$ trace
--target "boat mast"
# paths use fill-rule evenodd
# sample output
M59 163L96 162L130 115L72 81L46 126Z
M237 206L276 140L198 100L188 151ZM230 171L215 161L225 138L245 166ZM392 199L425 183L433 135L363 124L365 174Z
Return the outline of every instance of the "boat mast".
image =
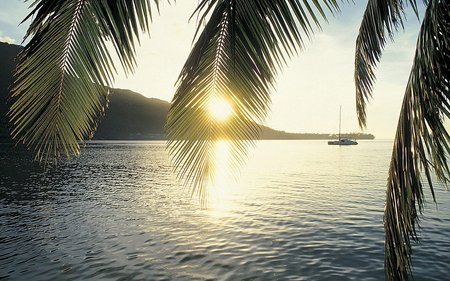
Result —
M342 107L340 104L340 108L339 121L339 132L338 139L340 142L341 138L341 107Z

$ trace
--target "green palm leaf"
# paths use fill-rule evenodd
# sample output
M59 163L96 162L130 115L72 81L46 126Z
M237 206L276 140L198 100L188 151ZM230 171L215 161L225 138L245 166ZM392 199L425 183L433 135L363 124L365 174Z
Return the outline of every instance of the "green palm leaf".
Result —
M220 139L227 139L230 143L231 158L232 165L242 162L248 148L258 138L260 129L258 124L264 120L270 103L270 92L273 87L277 73L283 66L288 58L301 48L303 37L311 34L313 26L319 26L319 18L314 12L319 12L321 18L325 18L325 9L335 13L338 8L336 1L313 1L313 5L306 1L284 0L254 0L248 1L222 0L210 1L204 0L199 3L197 11L200 15L200 22L210 17L199 36L181 72L178 82L178 88L174 97L166 124L166 130L168 135L169 151L172 156L180 179L186 183L194 186L192 191L205 198L204 183L214 174L214 156L215 142ZM233 115L228 122L220 122L211 117L206 110L207 104L216 97L225 100L233 107Z
M450 117L450 1L433 0L429 2L419 36L414 62L406 90L397 130L389 172L385 213L385 271L387 280L407 280L410 273L411 255L411 238L416 239L416 227L418 216L422 209L424 199L422 187L421 172L424 173L431 190L434 200L434 194L431 171L435 172L440 181L447 183L450 171L446 159L450 152L449 142L450 137L443 124L445 118Z
M364 127L366 123L366 113L365 109L367 100L372 96L373 83L376 77L374 72L375 68L381 57L382 52L388 38L392 39L395 32L402 25L404 9L406 4L404 0L369 0L365 11L356 42L355 69L356 101L358 120L361 127ZM416 13L417 15L417 7L416 0L408 0Z
M139 30L147 31L150 17L150 1L102 0L95 1L81 0L42 0L32 2L33 10L27 18L34 17L25 38L32 38L18 57L20 61L15 74L15 80L11 95L13 101L9 113L13 137L35 150L37 159L46 163L57 160L62 152L69 156L79 154L79 142L92 135L108 101L108 88L113 80L115 69L107 47L108 40L112 43L126 71L131 71L135 65L134 41L139 37Z

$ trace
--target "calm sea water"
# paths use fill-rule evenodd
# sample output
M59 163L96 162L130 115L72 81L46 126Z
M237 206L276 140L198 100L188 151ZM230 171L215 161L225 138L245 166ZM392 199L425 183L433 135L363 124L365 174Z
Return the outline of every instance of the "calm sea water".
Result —
M23 154L10 155L0 148L0 279L15 280L383 280L383 212L387 171L392 145L392 141L361 141L358 146L346 147L328 146L325 141L261 141L251 152L247 162L235 181L221 175L210 189L209 208L203 209L196 198L191 198L186 189L176 184L163 142L97 143L88 145L78 160L64 161L57 169L44 173ZM428 192L425 212L421 222L422 229L420 242L414 246L414 271L416 280L448 280L450 271L450 194L441 186L437 186L438 204L434 204ZM226 148L218 146L218 157L226 158Z

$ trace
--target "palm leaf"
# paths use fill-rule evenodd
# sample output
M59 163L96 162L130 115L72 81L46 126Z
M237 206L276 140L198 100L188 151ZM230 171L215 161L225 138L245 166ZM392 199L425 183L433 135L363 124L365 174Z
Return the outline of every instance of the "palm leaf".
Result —
M194 185L192 192L198 193L201 198L205 198L204 184L211 178L215 166L213 153L217 139L225 139L230 142L231 158L231 165L242 162L248 149L259 136L259 124L265 119L270 101L270 93L274 85L276 76L287 60L302 47L302 40L311 34L314 26L319 26L319 18L325 18L325 11L335 12L339 9L335 0L313 1L311 5L308 1L282 0L253 0L249 1L219 0L213 1L201 0L197 10L201 24L205 18L209 19L201 32L199 27L197 40L180 74L175 94L166 124L166 129L168 136L169 151L173 159L179 178L186 183ZM233 109L233 116L229 122L219 122L210 116L205 108L209 101L218 97L229 102Z
M429 2L419 36L414 62L406 90L397 130L389 172L385 213L385 271L387 280L407 280L411 270L411 238L416 239L416 227L418 219L418 215L422 210L424 199L421 172L424 173L434 200L435 196L430 172L435 172L439 180L446 184L448 180L449 170L446 158L450 152L449 142L450 137L443 124L445 118L450 117L450 1L433 0Z
M360 126L364 127L366 123L366 113L365 109L367 101L372 95L373 84L376 78L375 73L375 68L381 57L385 45L388 38L392 39L394 34L403 23L403 12L406 4L404 0L369 0L365 11L356 42L355 63L355 72L354 77L356 88L356 103L358 119ZM416 0L408 0L416 13L417 15L417 7Z
M19 56L19 64L15 73L15 81L11 91L12 103L9 113L13 137L35 150L37 159L46 163L56 161L62 152L67 155L79 155L79 142L92 135L107 104L108 98L108 88L112 83L116 71L108 50L107 41L112 43L126 71L131 71L135 65L134 43L140 30L147 31L150 17L150 1L139 0L131 1L101 0L97 1L79 0L39 0L30 5L33 9L27 18L34 17L25 37L31 38Z

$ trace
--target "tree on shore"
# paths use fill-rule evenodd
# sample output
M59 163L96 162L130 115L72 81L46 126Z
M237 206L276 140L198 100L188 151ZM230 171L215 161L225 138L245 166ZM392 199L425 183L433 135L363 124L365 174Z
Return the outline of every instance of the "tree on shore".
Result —
M341 0L200 0L195 13L199 20L194 46L179 76L176 91L166 124L169 148L180 179L194 186L193 191L204 197L203 183L211 176L214 144L220 137L230 140L233 165L238 166L244 159L247 151L259 134L258 123L264 120L268 112L270 96L277 75L291 57L303 48L303 43L326 18L326 14L338 14ZM113 84L116 68L109 52L113 48L127 74L136 67L135 46L143 32L148 32L152 16L160 1L139 0L33 0L28 18L33 18L26 35L29 40L20 55L11 94L12 102L9 113L13 137L35 151L36 159L48 164L55 161L62 155L78 155L80 150L79 142L92 136L107 105L109 89ZM417 219L423 205L423 189L421 176L423 172L434 196L431 174L435 173L440 181L446 182L450 173L446 159L449 152L449 136L443 124L444 118L450 116L450 0L423 0L427 7L417 43L417 48L400 115L389 172L385 213L385 271L387 280L408 280L410 273L411 238L416 238ZM412 6L418 15L416 0L369 0L356 43L355 66L356 100L358 116L361 127L366 123L365 104L371 96L375 76L374 71L386 42L402 25L406 5ZM233 116L226 125L210 117L205 109L211 100L222 98L232 105Z

